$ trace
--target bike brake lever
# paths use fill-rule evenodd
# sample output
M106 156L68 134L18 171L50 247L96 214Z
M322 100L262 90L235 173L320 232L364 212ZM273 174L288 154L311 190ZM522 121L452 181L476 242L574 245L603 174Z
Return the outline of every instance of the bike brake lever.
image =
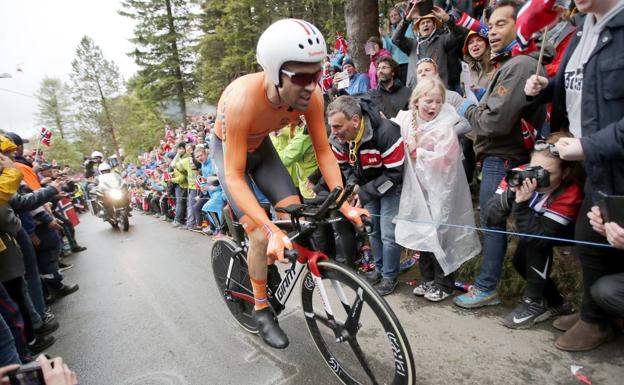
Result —
M363 223L364 227L364 232L365 230L366 234L372 234L373 230L373 226L372 222L370 218L366 216L362 216L361 219Z
M292 266L293 267L290 267L294 269L296 262L299 256L299 253L294 249L285 249L284 252L284 256L291 262Z

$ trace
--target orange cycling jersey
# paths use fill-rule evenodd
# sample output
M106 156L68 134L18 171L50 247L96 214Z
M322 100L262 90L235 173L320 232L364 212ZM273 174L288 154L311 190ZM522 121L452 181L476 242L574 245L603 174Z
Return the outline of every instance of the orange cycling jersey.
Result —
M270 132L278 130L291 123L297 122L300 115L304 115L320 169L330 189L342 185L342 178L335 158L330 148L324 123L324 108L322 95L318 87L313 93L307 111L302 113L284 106L273 105L269 100L265 91L266 76L263 72L243 76L233 81L224 91L218 103L214 134L223 141L225 164L225 179L234 200L241 210L258 226L271 222L258 203L253 193L245 181L247 153L256 150Z

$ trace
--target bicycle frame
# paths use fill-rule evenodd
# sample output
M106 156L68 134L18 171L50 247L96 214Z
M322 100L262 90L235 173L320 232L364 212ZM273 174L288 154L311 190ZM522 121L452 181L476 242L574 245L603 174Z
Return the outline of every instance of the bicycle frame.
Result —
M323 306L328 315L333 316L334 313L331 307L317 264L319 260L328 260L330 257L319 251L311 250L303 246L296 242L293 242L294 249L299 253L297 260L293 262L293 266L287 270L273 294L269 296L269 301L274 310L278 314L283 310L298 280L307 268L311 273L315 285L319 288L319 292ZM236 291L230 291L229 294L233 297L239 298L253 304L254 300L253 295ZM230 275L234 262L234 258L231 258L228 268L228 273L226 279L226 287L230 287ZM311 285L312 283L304 282L305 285Z

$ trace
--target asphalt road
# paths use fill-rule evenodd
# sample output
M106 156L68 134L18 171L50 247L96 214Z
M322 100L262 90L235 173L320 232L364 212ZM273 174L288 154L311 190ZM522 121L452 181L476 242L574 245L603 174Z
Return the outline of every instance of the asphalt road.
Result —
M154 218L135 213L128 233L114 231L106 224L88 214L81 216L82 223L77 229L77 239L89 249L67 259L76 266L65 273L66 281L80 283L79 291L53 305L52 309L62 326L55 334L58 341L47 353L61 355L78 374L81 385L323 384L335 384L337 380L321 360L304 325L301 309L296 303L282 314L279 321L291 339L291 346L281 352L265 347L258 337L244 332L233 320L218 295L212 276L209 257L211 245L210 237L172 228L169 224ZM507 310L501 307L474 312L461 311L449 301L434 305L413 297L409 286L401 283L399 292L387 298L404 326L416 358L417 380L420 384L581 384L570 372L570 365L579 365L594 384L624 384L624 338L620 337L594 352L573 354L560 352L552 344L557 334L547 322L527 331L510 331L498 323Z

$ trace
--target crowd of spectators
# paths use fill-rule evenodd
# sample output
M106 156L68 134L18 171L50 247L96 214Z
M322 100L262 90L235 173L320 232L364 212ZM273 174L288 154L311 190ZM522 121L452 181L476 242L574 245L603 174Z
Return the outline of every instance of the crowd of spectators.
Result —
M81 195L78 180L70 166L59 166L54 160L46 160L40 152L24 151L24 145L28 140L10 131L0 135L0 315L0 366L30 362L34 356L54 344L56 340L52 334L58 329L59 323L52 311L52 304L79 290L78 284L66 282L62 272L73 267L71 263L64 263L62 259L73 253L83 252L87 249L77 243L74 227L79 223L76 211L83 208L78 202L74 207L72 201ZM63 364L61 359L59 366L53 370L61 377L65 376L76 383L74 375ZM57 378L57 374L51 374L49 362L44 357L39 360L49 376ZM14 366L1 368L2 376Z
M481 254L481 268L472 286L452 300L459 308L472 309L501 303L497 290L508 244L507 226L521 233L513 258L513 266L527 282L520 303L501 320L508 328L531 328L535 323L559 316L552 325L565 333L556 340L557 348L568 351L590 350L609 340L614 330L612 321L624 316L624 218L607 218L598 206L603 195L624 195L624 95L618 79L624 68L624 3L615 0L567 2L546 33L537 33L527 41L519 34L520 4L510 0L461 2L452 7L440 2L423 15L418 5L398 4L390 9L379 37L371 36L364 48L372 60L367 73L358 71L347 52L336 52L326 60L321 85L325 95L328 137L346 183L356 185L350 203L372 213L373 229L369 239L375 266L365 277L384 296L395 291L404 248L419 255L420 280L412 292L433 302L444 301L456 292L454 275L463 263ZM72 221L62 212L62 199L77 189L67 177L72 171L23 154L23 140L15 134L0 135L0 211L1 334L0 364L25 362L55 341L49 334L59 327L48 305L79 288L63 283L61 255L85 250L76 243ZM170 223L172 227L215 236L224 229L224 198L211 154L210 134L216 117L212 114L194 116L176 128L166 127L159 145L117 168L130 186L133 207ZM327 193L318 168L304 117L272 134L270 138L305 202L317 202ZM580 259L583 279L583 297L580 312L576 312L551 278L556 248L568 240L584 241L571 253ZM336 225L327 230L335 236L318 238L342 262L355 266L355 255L365 250L352 238L353 228ZM478 197L474 207L471 189ZM258 200L267 201L256 189Z
M604 224L598 205L598 190L610 195L624 194L621 181L624 150L620 92L612 86L621 64L615 50L622 38L622 5L616 1L572 3L565 1L546 34L537 32L528 42L518 32L520 3L504 0L489 2L461 2L453 7L438 1L427 14L420 14L421 5L398 4L390 9L379 36L370 36L364 49L372 61L367 72L359 71L342 43L324 64L324 75L320 83L325 95L328 136L346 183L357 185L351 203L369 209L374 223L369 239L375 268L365 276L383 296L394 292L401 267L401 251L407 249L418 254L421 279L414 289L414 294L438 303L455 293L454 273L465 262L481 254L480 272L467 292L452 299L456 305L469 310L499 303L498 287L509 240L507 226L528 236L519 238L512 264L527 283L520 302L501 322L509 328L526 328L559 315L554 327L568 331L556 341L561 350L589 350L601 344L611 336L610 318L622 316L622 222ZM224 197L214 179L217 170L211 162L209 136L214 119L212 115L196 117L191 123L174 130L166 128L162 144L143 156L140 166L126 170L135 187L135 204L180 228L212 234L222 230ZM319 174L304 119L272 134L272 141L305 201L318 201L326 192ZM580 315L560 293L551 277L555 247L564 245L567 238L610 244L616 247L577 246L575 255L580 257L585 290ZM353 264L359 249L347 230L333 225L334 241L317 237L342 262ZM534 170L547 171L510 185L509 177ZM598 63L609 51L614 53L613 65ZM579 68L589 70L580 89ZM477 204L474 208L471 191L477 193ZM523 17L534 12L530 3ZM603 50L589 55L596 45Z

